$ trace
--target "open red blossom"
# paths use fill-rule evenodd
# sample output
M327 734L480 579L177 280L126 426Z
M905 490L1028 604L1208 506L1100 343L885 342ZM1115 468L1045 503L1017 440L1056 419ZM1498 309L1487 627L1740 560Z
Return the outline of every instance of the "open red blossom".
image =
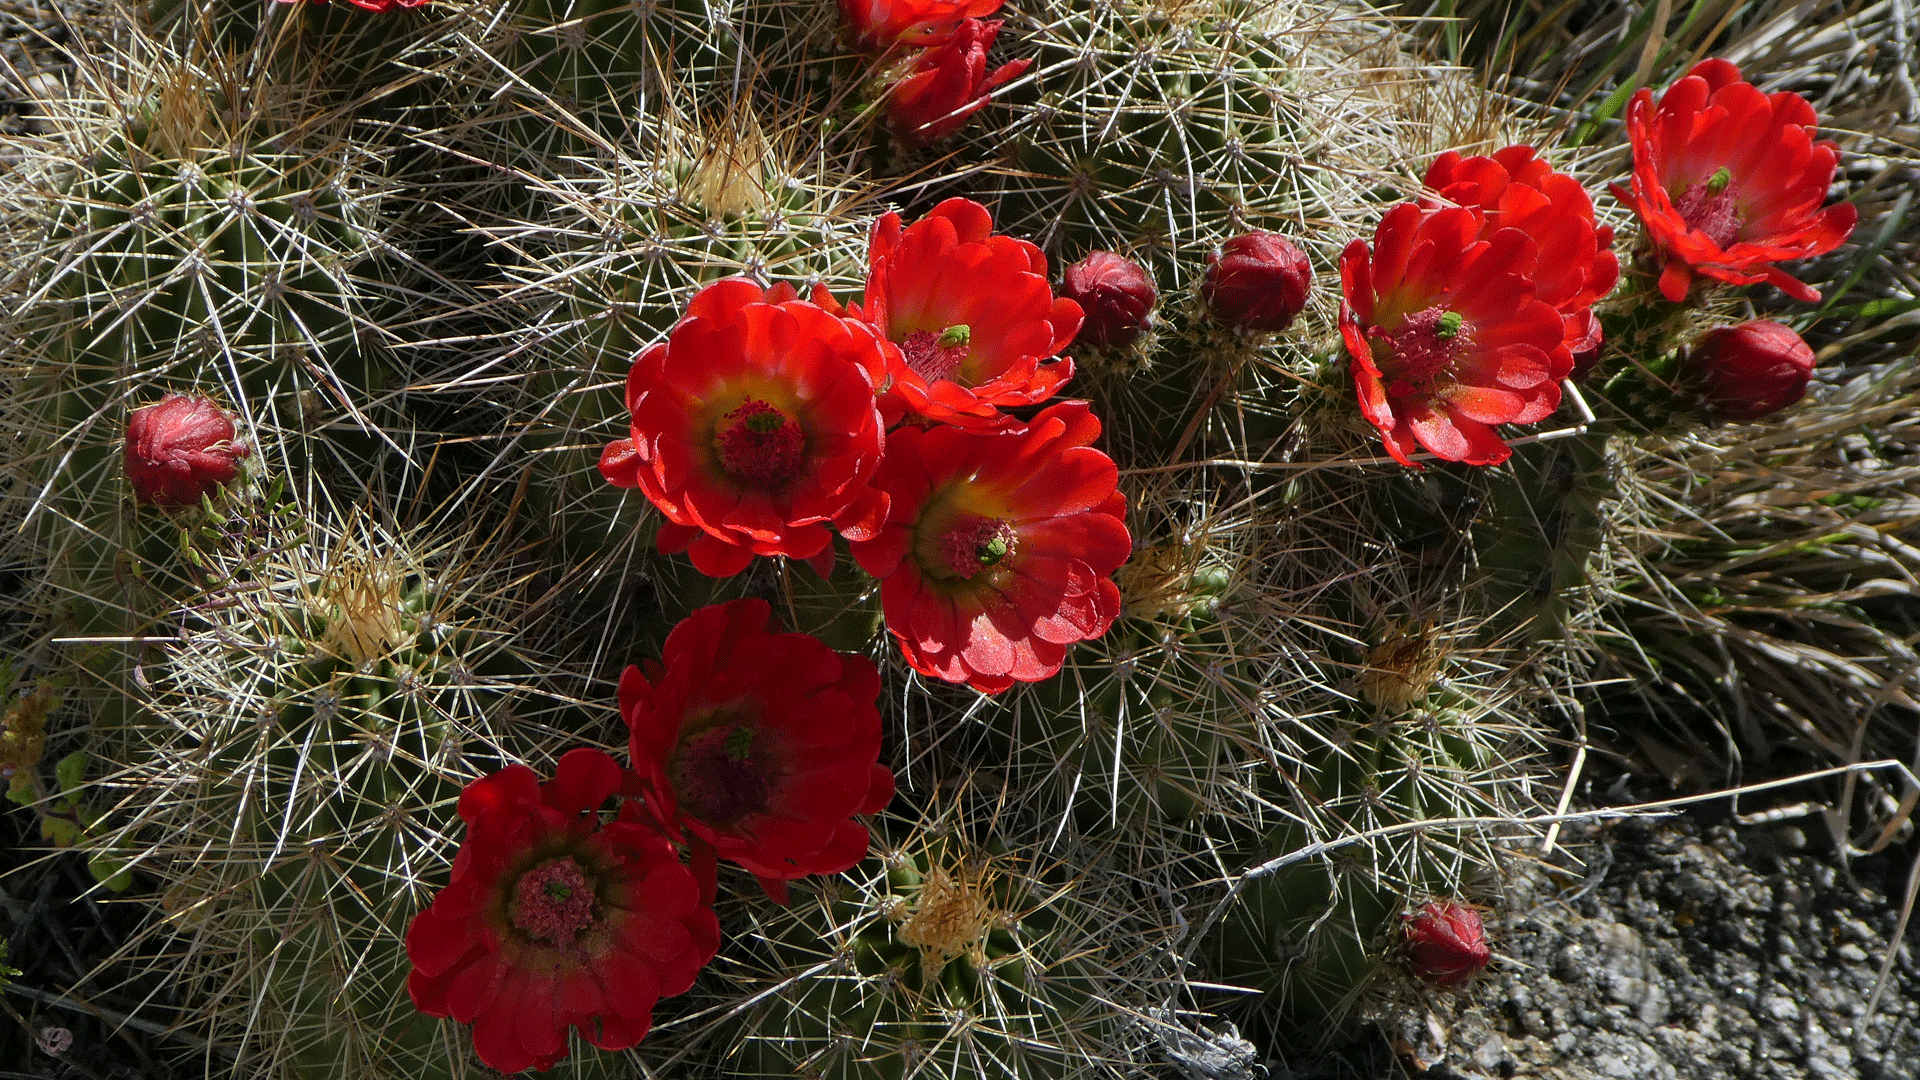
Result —
M1771 264L1821 254L1842 244L1857 222L1857 208L1845 202L1821 210L1837 165L1839 149L1833 142L1814 140L1817 116L1805 98L1790 92L1767 95L1740 78L1738 67L1724 60L1708 58L1665 91L1656 108L1651 90L1640 89L1629 103L1627 123L1634 161L1630 192L1613 185L1615 196L1635 209L1662 270L1659 285L1662 295L1676 303L1684 300L1695 274L1737 285L1769 282L1799 300L1818 301L1821 294Z
M1612 291L1619 278L1618 259L1612 249L1613 229L1596 222L1591 198L1578 181L1537 157L1532 146L1517 145L1503 148L1491 156L1463 157L1455 151L1444 152L1429 168L1424 183L1440 197L1420 201L1425 210L1450 205L1480 208L1484 215L1483 238L1502 228L1516 228L1533 238L1539 253L1532 277L1535 299L1552 306L1562 314L1568 347L1577 359L1590 354L1597 357L1602 335L1591 306Z
M844 25L856 48L871 55L881 55L896 46L927 48L943 44L967 19L986 17L1001 7L1004 0L838 0Z
M1059 672L1069 645L1103 635L1120 612L1120 593L1110 577L1132 550L1114 462L1091 446L1101 427L1085 402L1067 401L1045 408L1026 426L985 433L947 426L896 431L876 481L892 498L888 521L875 538L852 544L854 556L868 572L882 579L882 602L887 625L912 667L924 674L998 694L1017 681L1041 681Z
M1378 226L1371 254L1364 241L1353 241L1340 257L1343 294L1340 321L1362 414L1381 431L1387 452L1406 466L1420 447L1444 459L1482 465L1501 463L1512 453L1491 425L1536 422L1551 414L1560 402L1559 383L1573 364L1560 311L1533 297L1538 247L1525 232L1514 228L1488 230L1482 211L1465 206L1429 211L1409 202L1392 208Z
M867 326L798 299L790 285L763 290L748 279L727 279L709 286L696 295L666 341L647 350L633 363L625 389L632 435L605 447L599 469L611 484L639 488L668 519L657 536L662 552L688 550L697 569L716 578L740 572L756 554L816 559L830 552L829 524L850 537L869 536L885 513L885 498L866 483L880 460L883 436L874 387L898 361L897 351Z
M234 442L235 430L231 418L209 398L168 393L160 402L133 411L128 418L123 464L138 502L165 507L198 505L203 496L213 495L238 475L239 460L249 456L249 448Z
M692 833L697 846L749 869L776 900L785 901L787 879L848 869L864 858L869 832L851 816L877 813L891 800L895 784L890 770L876 763L881 745L878 669L864 657L836 652L810 635L769 630L770 606L763 600L745 599L699 609L675 626L665 641L662 666L648 675L630 665L619 682L620 709L629 728L633 769L648 805L668 828Z
M1004 422L999 409L1035 404L1054 395L1074 371L1069 357L1047 363L1075 338L1083 317L1078 304L1052 295L1044 253L1028 241L992 234L992 220L985 206L957 197L939 204L925 217L903 231L899 214L889 213L876 222L871 235L865 305L847 305L851 314L872 324L899 347L902 359L880 404L890 423L907 412L926 420L971 427L994 427Z
M595 749L574 749L560 759L553 779L542 784L530 769L517 764L468 784L457 805L468 832L455 860L450 882L413 921L406 935L410 995L420 1011L472 1024L475 1050L486 1065L505 1073L548 1068L565 1055L569 1025L595 1046L613 1050L635 1046L647 1033L656 999L684 992L719 946L719 926L692 872L682 866L668 841L629 803L614 820L601 823L600 806L622 786L624 772L611 757Z
M914 62L911 72L897 83L888 99L889 123L897 139L909 146L925 146L959 131L973 114L988 104L992 91L1024 73L1031 65L1032 59L1015 60L988 72L987 55L1003 24L1003 20L967 19L945 43L922 53Z

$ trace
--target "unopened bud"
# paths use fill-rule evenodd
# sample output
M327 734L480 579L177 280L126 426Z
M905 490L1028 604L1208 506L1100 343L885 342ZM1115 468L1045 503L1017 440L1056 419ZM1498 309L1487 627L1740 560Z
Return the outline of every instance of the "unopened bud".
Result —
M1284 331L1305 306L1313 275L1305 253L1277 233L1255 231L1234 237L1225 242L1219 255L1212 258L1201 290L1215 318L1230 325L1258 331Z
M1816 361L1810 346L1795 332L1776 322L1761 320L1709 331L1681 356L1675 379L1683 391L1693 395L1701 410L1714 419L1739 422L1755 421L1794 404L1804 396Z
M248 456L248 447L234 444L234 427L229 416L208 398L170 393L158 403L133 411L128 422L123 463L138 501L159 506L192 506L236 478L239 459Z
M1475 909L1455 901L1430 901L1419 908L1406 922L1407 962L1414 975L1433 985L1448 987L1463 985L1491 961L1491 951L1486 942L1481 917Z
M1075 301L1082 309L1085 317L1076 341L1094 346L1119 348L1131 344L1150 326L1157 295L1151 278L1141 266L1117 254L1106 251L1095 251L1064 270L1061 295Z

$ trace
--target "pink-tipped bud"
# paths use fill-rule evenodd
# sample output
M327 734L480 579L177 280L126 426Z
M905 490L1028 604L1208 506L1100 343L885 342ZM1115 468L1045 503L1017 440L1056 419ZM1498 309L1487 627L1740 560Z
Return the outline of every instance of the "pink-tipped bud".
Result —
M1683 389L1695 395L1702 410L1715 419L1739 422L1758 420L1793 404L1803 398L1816 362L1812 350L1798 334L1781 324L1762 320L1709 331L1681 356L1677 379Z
M1453 901L1429 901L1409 918L1405 927L1408 964L1414 975L1433 985L1449 988L1463 984L1489 964L1492 953L1486 942L1481 918L1475 909Z
M1076 341L1094 346L1123 347L1134 342L1152 323L1151 314L1158 298L1151 277L1141 266L1111 251L1095 251L1064 270L1061 295L1078 303L1085 316Z
M234 479L238 472L238 460L249 455L248 447L234 444L234 427L227 414L207 398L169 393L160 402L133 411L128 421L124 466L138 501L159 506L193 505Z
M1258 331L1283 331L1305 307L1312 279L1312 270L1305 253L1277 233L1254 231L1227 240L1218 256L1210 257L1208 270L1201 289L1214 317L1230 325Z

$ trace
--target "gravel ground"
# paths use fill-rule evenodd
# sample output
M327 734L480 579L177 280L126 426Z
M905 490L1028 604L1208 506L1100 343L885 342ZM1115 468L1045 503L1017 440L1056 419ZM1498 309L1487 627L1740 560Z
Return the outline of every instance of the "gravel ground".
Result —
M1897 949L1889 985L1871 1019L1861 1019L1895 928L1914 843L1854 863L1850 876L1832 855L1804 851L1809 833L1792 824L1742 829L1683 817L1575 830L1564 838L1589 867L1585 879L1560 867L1530 867L1511 886L1509 911L1488 920L1498 957L1493 968L1462 993L1432 995L1395 1012L1380 1033L1400 1054L1393 1071L1375 1072L1364 1044L1343 1054L1346 1067L1314 1071L1451 1078L1539 1077L1548 1080L1846 1080L1909 1080L1920 1075L1920 932L1911 927Z

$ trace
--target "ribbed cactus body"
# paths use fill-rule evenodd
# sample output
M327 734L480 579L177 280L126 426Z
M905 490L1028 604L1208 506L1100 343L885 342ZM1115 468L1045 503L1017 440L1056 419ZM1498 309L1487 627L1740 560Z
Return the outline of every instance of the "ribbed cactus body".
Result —
M142 387L227 385L236 396L291 395L306 388L330 391L367 385L373 373L358 340L354 316L364 303L349 272L369 251L358 221L365 212L335 184L329 163L275 150L269 142L216 147L206 143L208 132L169 133L167 118L145 110L129 117L124 128L87 154L64 195L62 215L53 228L46 290L62 301L62 337L41 363L49 380L98 401Z
M723 109L722 101L745 101L755 72L743 63L733 5L719 0L509 0L484 12L484 53L470 58L467 77L484 90L489 106L479 132L490 153L535 175L575 175L592 168L586 163L615 157L624 141L662 111Z
M1062 910L1073 903L1071 883L1031 879L1032 867L951 837L923 838L910 850L896 850L841 877L798 892L788 909L758 914L754 943L740 942L764 956L776 989L765 1005L745 1015L736 1075L821 1077L835 1080L933 1078L1084 1076L1109 1054L1114 1025L1097 999L1093 944Z
M1124 252L1163 273L1166 286L1188 285L1197 254L1230 231L1250 226L1268 215L1295 216L1301 203L1293 189L1300 145L1313 139L1286 104L1298 61L1293 46L1271 32L1268 13L1255 4L1209 3L1181 6L1126 2L1085 9L1059 7L1034 14L1043 21L1026 40L1037 49L1037 93L1007 129L1014 167L999 217L1006 226L1071 260L1099 247Z
M323 522L306 527L285 507L271 527L251 538L203 544L201 559L224 584L207 606L179 614L178 631L146 661L146 707L112 737L125 782L138 796L122 804L115 849L140 851L140 866L164 882L163 904L191 927L193 945L179 974L206 987L205 1004L217 1038L240 1040L294 1077L450 1077L477 1075L464 1031L416 1013L405 991L407 925L446 878L462 830L454 809L464 783L508 761L507 741L526 724L578 730L585 722L531 689L538 676L509 649L501 580L436 548L428 534L371 529L345 541Z
M1614 494L1613 473L1617 465L1607 451L1605 434L1585 433L1518 447L1503 469L1489 470L1484 507L1471 532L1478 564L1496 626L1513 628L1529 640L1563 637L1568 633L1568 620L1580 610L1579 597L1588 584L1589 565L1606 538L1602 503Z
M1471 886L1486 887L1495 831L1484 822L1459 823L1455 819L1496 817L1505 813L1517 767L1511 741L1495 717L1452 690L1423 695L1405 710L1327 719L1317 735L1322 744L1284 774L1268 780L1273 800L1295 819L1269 833L1247 861L1253 866L1321 842L1338 845L1250 882L1218 935L1218 954L1226 980L1267 990L1271 1013L1295 1034L1327 1035L1327 1021L1347 1016L1381 975L1393 949L1390 931L1398 914L1432 895L1459 896ZM1376 835L1339 844L1343 838Z
M139 642L206 586L203 573L190 562L188 534L223 527L194 510L170 513L136 506L122 463L129 414L173 391L207 396L235 418L235 439L252 455L235 487L249 487L249 475L319 458L303 439L261 441L261 424L300 429L317 401L360 403L385 377L361 339L360 316L370 302L355 275L373 244L361 230L371 214L346 193L342 165L287 151L237 118L237 99L180 66L111 125L81 126L72 135L76 155L48 203L32 302L9 314L6 327L25 342L20 400L31 407L24 454L35 533L44 538L63 635L117 639L116 645L75 649L73 663L110 690L98 718L117 724L141 664ZM334 440L342 450L371 441L370 433L353 430Z
M1099 640L1082 645L1059 677L1027 687L1008 718L996 722L1010 729L1013 763L1049 790L1083 830L1097 834L1117 828L1129 833L1149 825L1178 825L1205 816L1242 812L1261 754L1262 664L1214 613L1202 610L1182 619L1156 623L1132 619Z

